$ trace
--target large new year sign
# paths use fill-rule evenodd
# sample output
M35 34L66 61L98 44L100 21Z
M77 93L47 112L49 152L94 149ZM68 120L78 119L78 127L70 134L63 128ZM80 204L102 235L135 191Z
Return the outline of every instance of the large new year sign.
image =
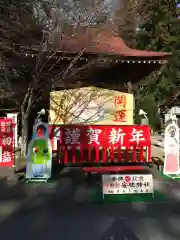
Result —
M112 146L117 147L115 146L130 147L136 146L143 147L149 147L150 143L150 126L139 126L135 125L129 126L104 125L71 125L58 125L54 127L51 124L49 127L51 142L52 140L53 150L56 150L54 142L58 140L62 146L82 146L86 147L103 146L107 147ZM58 135L58 138L55 137Z

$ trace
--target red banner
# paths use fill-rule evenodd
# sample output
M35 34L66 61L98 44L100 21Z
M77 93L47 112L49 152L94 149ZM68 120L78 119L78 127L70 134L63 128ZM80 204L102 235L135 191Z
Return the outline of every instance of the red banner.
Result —
M14 135L12 119L0 119L0 166L12 166L14 163Z
M85 125L60 125L60 142L62 146L78 146L89 147L102 146L107 147L111 146L118 147L118 146L127 147L139 146L140 147L150 147L150 126L135 126L137 125L129 126L123 126L95 125L91 126Z

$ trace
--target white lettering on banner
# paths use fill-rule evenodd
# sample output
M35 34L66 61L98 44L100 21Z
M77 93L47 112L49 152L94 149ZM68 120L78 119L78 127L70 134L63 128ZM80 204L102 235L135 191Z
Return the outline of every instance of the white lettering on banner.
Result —
M1 132L6 132L5 122L1 122L0 124L1 130Z
M6 163L7 162L11 162L11 157L12 159L11 153L8 151L4 151L3 156L3 162Z
M80 144L80 130L77 128L71 130L71 129L66 128L65 131L65 144Z
M115 174L111 175L105 174L102 176L103 195L116 194L134 194L139 193L137 194L146 193L154 193L153 186L153 181L152 174L145 174L141 175L135 174L136 175Z
M12 123L10 122L1 122L1 132L5 132L8 133L12 131Z
M140 141L144 141L145 140L144 136L143 132L144 134L143 130L136 130L136 128L133 128L133 130L131 134L132 138L132 139L129 140L132 142L136 142L138 145Z
M8 138L3 138L2 140L2 144L5 145L11 145L12 141L12 138L10 137L6 137Z
M100 144L99 141L99 134L103 131L101 129L97 129L89 128L87 131L87 136L89 136L89 140L88 144L92 144L93 142L99 145Z
M6 133L10 133L12 130L12 123L11 122L7 122L5 125L6 131Z
M120 127L118 130L118 131L114 128L112 128L112 129L109 136L109 143L112 143L113 145L119 142L120 142L121 145L123 145L124 140L124 136L126 135Z
M14 134L14 142L16 148L18 145L18 123L17 119L18 117L18 113L8 113L7 116L7 118L12 118L13 125L11 126L13 130Z

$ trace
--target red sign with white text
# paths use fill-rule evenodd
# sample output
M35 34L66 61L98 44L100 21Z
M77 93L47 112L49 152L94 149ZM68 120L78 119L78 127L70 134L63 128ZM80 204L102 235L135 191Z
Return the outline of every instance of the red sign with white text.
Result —
M118 147L118 146L129 147L137 146L142 147L150 147L150 126L135 126L137 125L129 126L122 126L96 125L91 126L85 125L61 125L60 128L60 140L61 146L80 146L88 147L103 146L107 147L111 146Z
M12 119L0 119L0 166L12 166L14 163L14 135Z

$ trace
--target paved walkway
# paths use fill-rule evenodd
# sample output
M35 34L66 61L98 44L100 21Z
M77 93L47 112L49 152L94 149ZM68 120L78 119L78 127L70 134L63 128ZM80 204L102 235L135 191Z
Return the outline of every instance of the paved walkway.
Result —
M180 240L180 231L179 227L180 221L180 210L179 206L180 192L180 187L179 182L170 181L162 183L162 181L155 181L155 188L167 193L172 199L167 202L116 204L105 204L93 203L89 200L87 192L88 186L83 188L84 180L83 176L78 170L74 171L65 172L57 183L41 184L27 184L9 185L8 187L6 182L1 182L0 203L0 217L1 215L0 230L1 238L8 240L23 238L30 240L40 238L46 240L55 240L63 239L70 240L75 239L79 240L83 239L92 240L155 240Z
M0 235L2 239L10 240L14 239L25 238L29 240L40 238L44 240L57 240L61 239L72 240L79 240L83 239L90 240L170 240L180 240L180 182L174 181L163 181L155 180L155 188L169 196L169 201L165 202L116 204L106 204L92 203L90 198L92 186L87 186L84 182L84 177L77 170L63 173L60 180L56 183L42 184L14 184L13 182L7 183L5 179L0 179ZM152 146L152 155L163 159L163 153L160 148Z

